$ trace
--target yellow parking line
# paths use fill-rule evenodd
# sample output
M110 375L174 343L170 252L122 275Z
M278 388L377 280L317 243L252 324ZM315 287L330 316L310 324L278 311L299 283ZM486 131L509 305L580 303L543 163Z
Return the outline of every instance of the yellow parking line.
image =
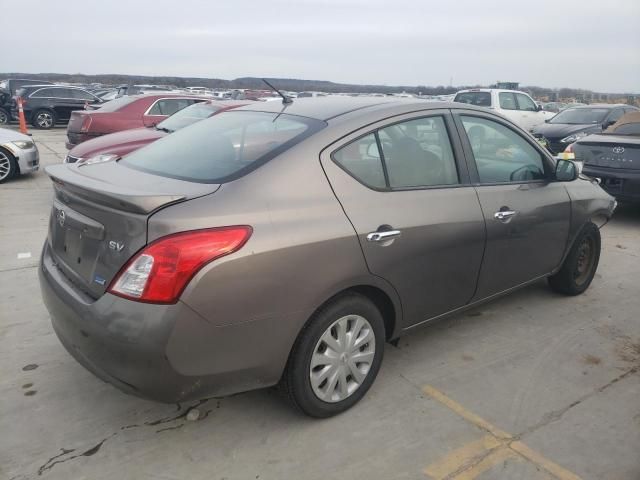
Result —
M454 480L473 480L481 474L494 466L502 463L509 458L519 458L513 451L506 447L502 447L494 451L479 462L468 469L463 471L451 479Z
M534 464L542 468L553 475L560 480L582 480L578 476L569 471L557 464L549 460L519 441L514 441L508 446L513 450Z
M423 472L436 480L442 480L465 467L475 460L502 445L503 444L492 435L485 435L483 438L469 443L464 446L453 451L440 460L428 466Z
M508 440L512 438L512 436L506 432L496 427L475 414L469 411L459 404L438 390L428 385L422 388L426 394L438 401L453 411L473 424L486 431L487 431L499 439Z
M425 469L424 473L435 479L472 480L485 471L508 458L523 458L537 467L546 471L559 480L582 480L578 476L533 450L520 441L514 440L513 436L495 426L473 413L432 386L427 385L422 388L425 393L474 425L490 433L479 440L470 443L451 452L441 460L433 463ZM476 463L472 462L488 451L486 456Z

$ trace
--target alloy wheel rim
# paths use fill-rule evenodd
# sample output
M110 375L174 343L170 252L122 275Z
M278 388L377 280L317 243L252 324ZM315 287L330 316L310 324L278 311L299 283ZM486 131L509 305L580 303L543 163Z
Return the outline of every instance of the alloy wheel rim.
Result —
M574 279L577 285L582 285L586 281L590 274L595 258L594 251L595 253L595 247L592 238L585 238L580 244L578 248L578 254L575 271L574 272Z
M375 356L375 335L369 322L363 317L359 315L348 315L340 318L327 328L316 344L311 359L309 372L312 389L317 398L328 403L335 403L346 399L358 390L364 382L373 364Z
M8 176L11 169L10 161L8 157L2 152L0 152L0 180L4 180Z
M41 113L37 115L37 122L39 126L44 128L48 128L52 126L52 118L51 114L44 112Z

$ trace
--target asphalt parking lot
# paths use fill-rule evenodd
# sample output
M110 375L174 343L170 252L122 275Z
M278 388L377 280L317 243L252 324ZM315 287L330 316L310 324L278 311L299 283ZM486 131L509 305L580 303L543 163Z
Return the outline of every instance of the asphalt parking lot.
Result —
M36 283L38 256L46 235L51 196L50 182L43 170L0 186L0 290L3 296L0 318L0 477L13 480L37 478L86 479L327 479L480 479L639 480L640 472L640 207L622 206L604 230L600 268L590 289L582 296L569 298L554 294L541 282L480 308L424 328L400 340L397 346L388 345L380 375L365 399L345 414L326 420L312 420L294 413L272 389L175 405L163 405L128 396L94 377L67 354L54 335ZM66 152L64 127L48 131L33 131L43 166L61 162Z

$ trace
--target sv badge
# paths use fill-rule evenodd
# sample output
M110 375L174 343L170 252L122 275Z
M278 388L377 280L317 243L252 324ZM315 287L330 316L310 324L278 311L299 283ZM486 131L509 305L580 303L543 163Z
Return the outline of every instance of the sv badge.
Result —
M109 249L113 250L117 252L121 252L124 248L125 247L124 243L119 242L115 241L111 240L113 241L109 241Z

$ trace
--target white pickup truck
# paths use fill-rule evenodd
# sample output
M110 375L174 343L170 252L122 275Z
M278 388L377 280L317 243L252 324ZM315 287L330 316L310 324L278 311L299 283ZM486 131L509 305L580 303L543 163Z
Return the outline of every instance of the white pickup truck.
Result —
M544 123L546 119L554 115L549 112L544 112L541 107L527 94L521 91L498 89L483 89L479 88L458 91L454 97L454 101L488 108L497 111L514 122L524 129L528 131L538 124Z

